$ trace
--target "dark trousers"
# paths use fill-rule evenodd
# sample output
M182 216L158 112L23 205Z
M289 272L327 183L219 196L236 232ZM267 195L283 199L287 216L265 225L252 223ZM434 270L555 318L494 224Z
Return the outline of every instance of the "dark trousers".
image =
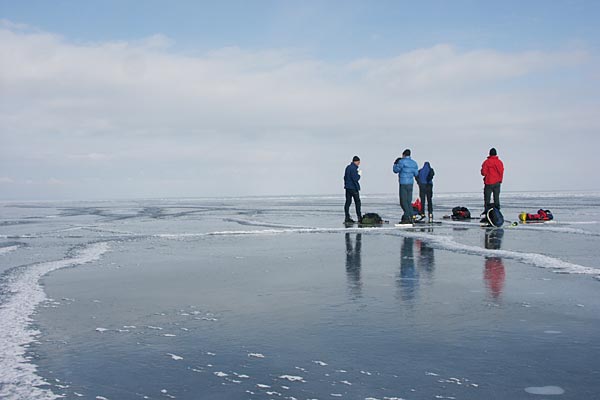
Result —
M500 209L500 198L499 200L500 193L501 183L495 183L497 184L485 185L484 188L484 206L486 211L490 206L490 201L493 193L494 204L496 208Z
M400 204L404 213L403 212L402 221L412 221L413 213L412 203L412 199L413 183L409 184L400 184L399 187Z
M358 220L362 219L361 218L361 202L359 194L359 191L350 189L346 189L345 194L346 200L344 208L345 214L346 219L350 219L350 215L349 211L352 200L354 200L356 212Z
M426 213L425 212L425 203L427 200L427 209L429 214L433 214L432 196L433 198L433 184L419 184L419 194L422 207L422 214Z

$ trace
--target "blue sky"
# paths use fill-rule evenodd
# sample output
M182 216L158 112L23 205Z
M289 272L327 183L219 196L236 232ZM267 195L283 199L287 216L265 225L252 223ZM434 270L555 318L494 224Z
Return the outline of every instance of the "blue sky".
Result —
M600 23L600 1L519 2L443 1L407 2L395 1L222 1L218 2L100 1L0 1L0 140L0 198L91 198L335 193L340 191L340 173L355 153L363 158L365 193L394 193L397 185L389 164L408 146L419 164L428 159L436 169L436 191L481 191L480 165L490 147L495 146L507 165L506 190L600 190L600 179L588 172L600 168L595 148L600 144Z
M293 47L305 49L318 57L347 59L364 56L389 56L401 51L448 42L464 48L492 47L501 50L546 49L564 46L584 45L597 50L600 37L600 1L513 1L491 2L473 0L412 2L406 1L222 1L215 2L189 1L5 1L0 3L3 18L32 25L77 40L88 41L129 40L161 33L171 38L183 50L200 51L229 46L238 46L250 49Z

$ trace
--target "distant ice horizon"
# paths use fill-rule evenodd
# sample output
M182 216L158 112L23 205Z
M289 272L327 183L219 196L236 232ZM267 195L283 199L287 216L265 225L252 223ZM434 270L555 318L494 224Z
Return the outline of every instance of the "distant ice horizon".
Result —
M220 195L192 196L139 196L90 197L84 198L68 197L62 198L4 198L0 197L0 203L23 202L64 202L123 201L184 200L247 199L270 199L303 198L307 199L314 198L322 199L327 198L344 200L343 190L338 193L321 193L299 194L287 193L276 194ZM600 196L600 189L578 190L572 190L567 189L563 190L502 191L500 196L519 196L526 197L530 194L536 197L556 197L573 196L582 197L590 195L596 196ZM434 198L469 197L482 197L483 188L479 191L444 191L436 192L434 187ZM390 192L368 193L360 192L361 199L376 198L397 197L398 193ZM418 196L418 188L416 184L413 190L413 196L416 200Z

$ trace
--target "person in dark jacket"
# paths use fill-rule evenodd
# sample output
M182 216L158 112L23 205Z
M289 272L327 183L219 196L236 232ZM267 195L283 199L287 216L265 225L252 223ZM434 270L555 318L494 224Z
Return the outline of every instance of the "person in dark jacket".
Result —
M433 207L432 203L433 191L433 178L435 174L434 169L431 167L429 162L425 162L422 168L418 172L417 179L416 177L419 188L419 195L421 203L421 215L422 219L425 218L425 202L427 201L428 218L429 222L433 222Z
M402 158L397 158L393 166L393 172L398 174L399 184L399 190L400 204L403 210L403 215L400 223L405 223L409 224L413 222L412 193L414 180L418 173L418 165L415 161L411 159L411 153L410 149L404 150Z
M358 156L354 156L351 163L346 167L344 177L344 184L346 201L344 206L345 216L345 223L352 223L356 222L350 217L349 209L353 199L354 200L357 217L359 224L361 221L361 202L359 194L360 189L360 185L359 181L361 176L361 172L359 168L360 164L360 159Z
M484 178L484 205L486 212L490 207L491 205L490 200L493 193L494 204L496 208L500 209L500 198L499 200L501 184L503 180L504 166L502 162L497 155L497 150L494 148L490 148L489 155L482 165L481 170L481 174Z

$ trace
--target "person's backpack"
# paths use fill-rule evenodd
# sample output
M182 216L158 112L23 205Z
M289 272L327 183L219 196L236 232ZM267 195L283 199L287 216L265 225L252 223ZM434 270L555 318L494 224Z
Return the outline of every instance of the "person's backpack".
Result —
M467 207L457 206L452 209L452 214L451 218L454 220L462 220L471 219L471 214Z
M380 225L384 222L382 218L376 213L367 213L362 216L361 223L363 225Z
M502 226L504 222L504 218L502 214L499 209L494 206L492 206L488 208L488 209L485 213L484 217L482 218L482 222L487 224L493 227L500 227Z
M549 220L553 220L553 216L551 211L550 210L546 210L540 209L537 214L540 216L540 220L549 221Z
M419 214L423 213L422 212L422 205L419 197L411 204L412 205L413 211Z

